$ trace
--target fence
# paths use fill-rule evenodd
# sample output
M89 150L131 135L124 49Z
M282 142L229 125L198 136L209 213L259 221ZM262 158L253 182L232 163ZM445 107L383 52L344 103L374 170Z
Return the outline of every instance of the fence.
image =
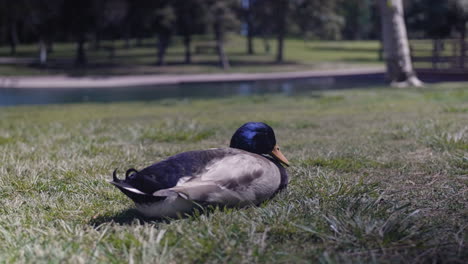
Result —
M468 59L467 52L468 42L463 42L459 39L439 39L435 40L410 40L410 47L413 64L415 69L432 69L437 70L460 71L468 71Z

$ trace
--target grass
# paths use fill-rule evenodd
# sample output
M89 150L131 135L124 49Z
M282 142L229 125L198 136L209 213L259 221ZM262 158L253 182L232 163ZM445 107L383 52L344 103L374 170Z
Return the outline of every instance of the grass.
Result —
M183 64L184 58L184 48L180 39L174 38L172 43L167 52L166 60L167 64L163 66L155 66L156 58L156 45L155 40L147 39L142 47L133 47L127 50L122 41L115 41L115 54L111 59L109 49L103 48L97 51L89 46L87 52L89 65L85 68L78 68L73 66L75 47L74 43L55 43L53 52L49 54L49 64L45 67L39 67L33 64L24 63L14 64L0 64L0 75L6 76L62 74L75 75L111 75L134 74L180 74L226 72L219 68L217 54L209 53L193 54L193 64L189 65ZM228 72L264 72L346 68L364 66L378 66L382 64L378 59L379 43L375 41L307 41L296 39L286 39L285 44L285 63L275 64L276 43L273 39L269 40L272 49L269 53L265 52L263 39L254 39L255 55L246 54L246 40L242 36L230 35L226 48L232 67ZM38 57L38 49L36 44L18 45L16 57L34 59ZM0 48L0 57L10 57L9 47L4 46ZM195 38L193 48L200 43L206 43L206 40ZM113 43L103 40L102 47L110 47Z
M148 102L7 107L0 112L0 263L306 263L429 263L465 263L467 259L468 179L468 117L463 109L468 107L468 83L437 85L422 89L375 88L316 92L298 97L286 97L271 95L217 99L177 100ZM182 151L226 146L234 130L243 123L252 120L266 121L273 126L283 152L293 165L288 169L291 180L288 189L261 206L241 209L217 209L182 219L162 221L141 218L133 209L131 201L107 182L114 168L126 169L132 167L140 169L166 157Z

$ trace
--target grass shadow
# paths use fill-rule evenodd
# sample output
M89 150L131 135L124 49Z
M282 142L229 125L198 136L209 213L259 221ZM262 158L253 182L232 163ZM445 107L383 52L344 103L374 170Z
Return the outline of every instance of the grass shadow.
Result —
M89 221L89 225L94 227L98 227L105 223L114 223L120 225L130 225L135 223L139 224L143 224L149 222L157 223L162 222L167 223L171 221L171 219L163 218L150 218L146 217L141 214L135 209L128 209L113 215L104 215L95 217Z
M164 217L159 218L155 217L146 217L133 208L127 209L113 215L105 215L93 217L88 223L90 225L97 228L103 224L108 223L112 223L120 225L126 225L152 223L169 223L175 220L188 219L195 219L202 215L208 216L213 213L217 211L222 211L225 213L230 212L233 210L238 210L242 207L229 207L204 203L197 202L195 207L190 211L181 214L174 218Z
M283 66L298 65L302 65L302 63L294 61L289 61L277 62L273 60L256 61L252 60L233 59L229 59L229 63L234 67L239 66ZM183 61L176 61L169 59L165 61L164 65L156 65L155 63L145 64L141 64L143 65L159 67L162 66L210 66L219 67L219 61L217 57L211 60L209 59L203 59L197 60L189 64L188 64Z
M370 58L362 57L358 57L342 58L341 61L345 63L383 63L383 61L379 61L377 57L377 55L375 58L371 57Z
M310 46L306 47L307 50L318 51L340 52L376 52L376 53L380 50L377 48L373 48L355 47L351 47L339 46L341 47L335 46L329 46L317 45L315 46Z

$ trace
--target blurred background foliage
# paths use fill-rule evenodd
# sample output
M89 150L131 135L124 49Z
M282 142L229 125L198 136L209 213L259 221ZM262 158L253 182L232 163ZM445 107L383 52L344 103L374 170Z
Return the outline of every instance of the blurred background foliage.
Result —
M102 40L123 40L127 48L142 45L142 39L156 38L157 64L164 65L164 57L175 36L182 38L185 49L184 63L191 64L192 42L193 36L203 36L208 41L213 41L211 48L219 53L221 67L230 67L225 57L223 45L226 34L232 32L246 36L246 53L251 54L255 53L252 38L273 38L277 41L275 58L277 62L283 62L283 42L286 37L300 38L306 40L357 40L380 39L380 18L376 1L366 0L209 0L105 0L99 1L82 0L0 0L0 45L9 46L10 55L15 56L18 43L38 43L43 56L40 63L45 63L47 58L46 54L53 51L53 42L77 42L74 64L82 65L86 64L86 50L90 48L100 49ZM468 14L468 0L415 0L405 1L406 19L410 38L452 38L465 37ZM271 50L270 43L265 40L265 50Z

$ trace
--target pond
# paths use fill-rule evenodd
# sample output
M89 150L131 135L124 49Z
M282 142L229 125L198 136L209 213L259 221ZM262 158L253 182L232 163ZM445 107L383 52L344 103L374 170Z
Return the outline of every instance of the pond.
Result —
M281 94L289 96L298 95L316 90L360 88L384 84L384 75L375 73L377 74L370 74L318 77L293 79L250 81L220 82L196 83L185 83L169 85L105 88L0 88L0 106L30 105L75 103L88 102L112 102L135 101L149 101L172 98L178 99L191 98L211 98L233 96L242 96L268 94Z

